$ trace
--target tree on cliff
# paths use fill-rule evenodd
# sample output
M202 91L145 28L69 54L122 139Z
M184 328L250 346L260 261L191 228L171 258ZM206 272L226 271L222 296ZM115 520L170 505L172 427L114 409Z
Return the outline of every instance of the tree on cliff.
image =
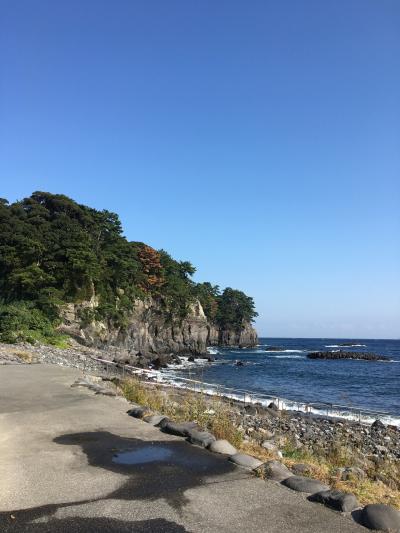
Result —
M252 322L258 314L255 310L253 298L249 297L241 291L230 288L226 288L220 296L218 296L218 308L215 319L217 324L222 328L227 328L240 329L247 322Z
M35 192L29 197L11 204L5 199L0 200L0 339L6 340L5 331L12 326L18 333L14 340L32 340L34 331L39 332L37 339L52 338L50 333L59 319L59 310L64 303L81 302L96 297L98 304L93 310L87 310L90 316L82 316L82 321L97 318L110 321L122 327L126 324L126 319L137 298L153 297L160 301L172 319L185 317L191 304L196 298L200 299L208 318L221 324L240 324L255 317L253 301L238 290L226 289L221 295L218 288L209 283L195 284L191 278L196 269L189 261L177 261L163 250L158 251L142 242L129 242L122 234L122 226L117 214L104 210L100 211L78 203L66 196L44 192Z

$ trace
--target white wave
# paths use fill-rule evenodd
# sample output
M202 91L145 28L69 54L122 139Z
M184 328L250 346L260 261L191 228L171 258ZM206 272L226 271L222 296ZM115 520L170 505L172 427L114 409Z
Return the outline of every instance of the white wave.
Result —
M305 352L303 350L293 349L285 349L283 350L262 350L263 353L301 353Z
M207 353L211 355L216 355L220 353L218 349L210 347L207 348Z
M400 428L400 418L390 415L378 416L378 414L363 412L361 408L360 413L355 410L349 411L344 408L337 407L331 408L327 411L325 406L319 407L302 402L280 398L272 395L262 395L258 396L256 392L253 394L249 392L235 391L229 392L222 386L215 384L197 382L195 384L176 375L167 375L168 371L163 370L154 372L157 381L167 386L200 391L211 396L217 395L228 398L247 403L259 403L267 407L272 401L277 405L279 409L290 411L297 411L332 418L337 418L352 421L359 421L365 424L372 424L378 417L385 424L390 424ZM301 357L299 356L290 356L293 357Z
M345 345L341 344L339 345L335 344L337 345L325 345L326 348L344 348L361 347L365 347L368 345L362 344L351 344Z
M276 358L281 359L305 359L305 357L304 356L296 355L277 355Z

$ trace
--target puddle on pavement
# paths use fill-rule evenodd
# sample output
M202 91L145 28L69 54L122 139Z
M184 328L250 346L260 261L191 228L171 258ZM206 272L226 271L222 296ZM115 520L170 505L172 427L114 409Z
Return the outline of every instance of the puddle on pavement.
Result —
M185 443L180 443L179 447L175 443L171 444L149 444L134 448L122 450L113 455L112 462L119 465L143 465L156 462L163 463L170 465L177 465L183 467L202 471L219 466L220 461L208 452L198 449L193 449Z
M158 446L148 445L150 446L145 446L138 449L125 451L115 454L112 460L115 463L123 465L128 465L143 464L153 462L161 462L169 459L173 456L173 452L168 446Z

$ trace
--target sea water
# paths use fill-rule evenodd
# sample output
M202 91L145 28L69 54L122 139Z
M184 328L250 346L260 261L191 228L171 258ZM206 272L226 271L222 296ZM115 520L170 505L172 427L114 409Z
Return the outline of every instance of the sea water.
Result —
M304 403L321 402L346 406L352 409L366 409L388 413L387 421L400 425L400 340L343 339L261 338L257 347L247 349L217 348L209 348L210 353L217 359L212 364L200 359L189 365L184 358L182 366L176 366L163 372L165 376L174 379L181 377L196 379L201 381L249 391L255 396L265 394ZM306 357L308 353L314 351L334 351L341 350L355 352L368 352L386 356L390 361L336 360L312 360ZM272 351L270 347L280 347L281 351ZM244 366L238 366L236 361L241 361ZM341 346L351 342L354 346Z

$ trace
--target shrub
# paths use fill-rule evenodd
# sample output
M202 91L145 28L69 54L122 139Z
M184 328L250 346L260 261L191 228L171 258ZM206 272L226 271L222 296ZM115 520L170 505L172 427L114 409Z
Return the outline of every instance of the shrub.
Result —
M10 304L0 304L0 341L7 343L27 342L33 344L37 342L41 343L54 345L62 348L68 346L67 336L57 333L52 322L38 309L33 306L33 304L26 302L18 302Z

